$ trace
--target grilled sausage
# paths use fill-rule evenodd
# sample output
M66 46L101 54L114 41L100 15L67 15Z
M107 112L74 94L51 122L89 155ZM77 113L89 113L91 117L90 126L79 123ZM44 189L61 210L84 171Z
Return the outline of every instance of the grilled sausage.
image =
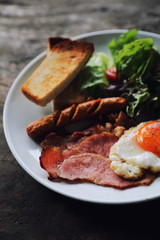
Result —
M58 128L83 119L92 118L99 114L119 111L124 108L126 104L126 100L124 98L118 97L112 97L110 98L106 98L102 99L92 100L76 105L74 104L71 106L61 111L58 110L53 113L31 123L27 126L27 132L30 137L36 140L44 136L49 133L49 132L54 131Z

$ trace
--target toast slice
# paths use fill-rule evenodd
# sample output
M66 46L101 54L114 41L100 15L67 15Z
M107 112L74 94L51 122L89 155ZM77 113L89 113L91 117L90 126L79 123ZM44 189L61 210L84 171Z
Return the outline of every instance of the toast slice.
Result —
M58 96L53 99L53 109L56 110L61 110L70 106L74 104L78 104L84 102L85 100L85 96L83 92L84 91L79 91L79 80L78 76L64 89L65 90L58 95Z
M53 109L56 110L61 110L70 106L73 104L77 104L81 103L85 101L85 98L84 93L79 91L79 79L77 75L74 80L57 96L54 98L53 103ZM67 38L57 37L52 37L48 39L48 43L47 50L50 51L53 47L56 44L61 41L67 40L65 39Z
M47 46L47 50L48 52L51 51L52 48L57 44L64 41L69 40L69 38L59 37L51 37L48 39Z
M44 106L52 100L62 92L71 82L75 78L82 68L87 62L91 56L94 50L93 44L89 42L83 41L82 40L78 41L74 40L57 38L58 40L49 41L49 45L46 57L40 65L36 70L24 84L22 87L22 91L26 97L35 103L41 106Z

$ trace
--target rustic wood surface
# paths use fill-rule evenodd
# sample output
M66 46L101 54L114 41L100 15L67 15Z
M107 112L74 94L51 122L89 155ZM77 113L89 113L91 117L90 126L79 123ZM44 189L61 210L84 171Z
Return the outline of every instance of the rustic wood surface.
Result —
M16 239L43 240L41 239L70 240L90 240L153 239L157 239L156 237L159 232L159 216L155 216L159 213L160 199L135 205L119 206L96 205L77 201L60 195L45 188L30 177L18 164L11 153L8 147L4 136L2 119L4 102L8 91L17 75L30 60L46 49L46 41L49 36L66 36L71 37L82 33L107 29L122 29L138 28L136 29L160 33L160 4L159 0L145 0L141 1L135 0L88 0L84 1L80 0L19 0L0 0L0 240Z

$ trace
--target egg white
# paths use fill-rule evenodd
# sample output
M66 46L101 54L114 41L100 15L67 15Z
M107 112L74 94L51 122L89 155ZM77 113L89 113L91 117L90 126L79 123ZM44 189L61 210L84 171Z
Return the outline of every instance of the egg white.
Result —
M141 177L143 173L144 169L148 169L153 172L158 173L156 172L160 172L160 158L151 152L143 150L138 144L136 139L136 135L140 127L141 127L146 123L142 123L137 126L125 131L124 135L120 137L120 138L112 147L110 151L109 159L112 161L110 166L113 171L120 176L125 178L128 179L137 179Z

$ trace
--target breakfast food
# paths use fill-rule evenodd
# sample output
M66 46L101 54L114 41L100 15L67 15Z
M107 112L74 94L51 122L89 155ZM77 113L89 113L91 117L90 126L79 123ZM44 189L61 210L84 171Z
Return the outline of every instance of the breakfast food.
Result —
M79 79L77 75L76 76L74 80L73 78L73 82L72 80L67 87L56 96L54 97L53 102L53 109L56 110L61 110L70 106L73 104L77 104L81 103L85 101L85 97L83 91L79 91ZM52 37L48 39L48 41L47 52L51 51L51 50L55 44L59 43L59 42L67 40L66 38L56 37Z
M27 81L22 85L22 91L25 95L29 99L39 105L44 106L57 96L67 87L76 76L89 59L92 54L94 49L93 44L88 42L82 41L75 41L68 39L61 41L55 41L55 45L51 42L50 45L51 49L47 53L47 55L43 61L40 65Z
M126 100L123 98L117 97L115 98L109 98L93 100L78 104L79 105L72 105L69 107L63 110L59 111L58 110L54 112L54 113L44 117L31 123L27 126L27 131L28 135L34 139L38 139L45 136L48 132L54 131L58 128L72 123L81 120L89 118L92 118L99 114L112 112L113 111L119 111L124 108L126 104Z
M118 137L117 137L111 132L107 132L106 129L95 126L95 127L84 132L79 133L75 133L69 136L65 137L59 136L54 133L54 137L50 135L46 137L42 144L42 153L40 159L41 166L48 172L50 179L65 179L73 181L74 180L83 180L91 182L103 186L108 186L123 189L133 186L142 185L146 185L152 182L155 178L155 174L148 173L143 176L140 180L134 181L130 180L126 180L120 177L116 174L110 169L110 165L111 161L109 159L110 148L118 141Z
M152 121L145 123L141 123L137 126L125 131L124 135L118 141L111 149L109 157L111 161L111 168L115 173L124 178L129 179L139 179L143 175L146 170L148 170L154 173L160 172L160 133L160 121Z
M127 181L122 178L118 177L110 168L110 160L98 154L84 153L80 154L74 155L65 160L60 167L58 173L59 177L65 179L73 181L74 180L82 180L92 182L98 185L112 187L120 189L125 189L131 187L150 184L155 178L155 176L151 174L146 175L145 177L137 181L133 181L129 180Z
M26 129L28 136L37 141L41 142L42 151L40 157L40 165L49 174L49 179L57 181L66 180L74 181L78 180L91 182L103 186L108 186L123 189L130 187L150 184L155 178L160 170L160 152L159 145L160 123L159 119L160 99L159 89L160 69L160 55L150 38L140 39L136 38L137 30L133 29L120 36L120 39L113 39L108 45L109 49L111 53L111 57L99 52L93 52L93 43L82 41L73 41L69 39L57 37L49 39L47 49L47 56L40 66L22 87L22 92L32 101L42 106L53 100L54 104L54 112L44 117L29 124ZM88 121L87 125L79 131L76 124ZM66 131L67 127L73 130L71 133Z
M53 99L53 108L56 112L56 110L61 110L71 106L71 105L75 104L79 104L85 102L85 97L83 91L79 91L79 79L77 76L60 94Z

